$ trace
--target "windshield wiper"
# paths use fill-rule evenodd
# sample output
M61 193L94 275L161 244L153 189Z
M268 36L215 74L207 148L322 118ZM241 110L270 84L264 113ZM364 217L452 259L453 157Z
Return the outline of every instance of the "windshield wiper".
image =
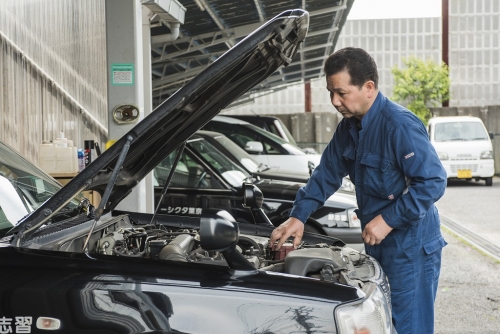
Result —
M101 200L98 207L95 211L94 221L86 239L83 248L81 252L88 253L88 243L95 227L102 214L104 210L104 207L108 201L110 195L122 166L124 164L126 156L130 147L133 137L129 135L121 151L110 179L106 187Z

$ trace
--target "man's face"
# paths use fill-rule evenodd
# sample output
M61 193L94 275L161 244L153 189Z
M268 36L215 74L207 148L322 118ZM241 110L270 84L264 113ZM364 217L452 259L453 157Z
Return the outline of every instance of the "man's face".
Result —
M326 78L327 84L327 88L330 93L330 98L332 103L341 114L346 118L354 117L360 119L364 116L373 103L373 99L374 85L372 81L368 81L360 88L354 85L351 85L351 77L347 71L342 71Z

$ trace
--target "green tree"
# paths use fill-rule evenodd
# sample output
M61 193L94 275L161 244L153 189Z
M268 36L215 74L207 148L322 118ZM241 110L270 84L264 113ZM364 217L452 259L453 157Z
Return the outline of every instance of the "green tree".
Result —
M440 65L431 60L424 61L415 57L411 57L403 60L403 62L406 68L401 69L396 66L392 68L392 72L395 82L393 100L407 105L408 109L415 113L426 125L431 115L430 106L436 107L441 105L443 101L449 100L449 91L450 83L448 67L444 62Z

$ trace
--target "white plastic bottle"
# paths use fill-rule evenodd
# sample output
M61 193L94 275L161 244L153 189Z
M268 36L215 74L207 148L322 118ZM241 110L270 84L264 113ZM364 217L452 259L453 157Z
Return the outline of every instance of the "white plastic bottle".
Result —
M78 159L76 147L73 147L73 142L65 137L63 132L60 132L60 135L52 143L44 141L39 147L39 166L46 172L50 174L76 174L78 171Z

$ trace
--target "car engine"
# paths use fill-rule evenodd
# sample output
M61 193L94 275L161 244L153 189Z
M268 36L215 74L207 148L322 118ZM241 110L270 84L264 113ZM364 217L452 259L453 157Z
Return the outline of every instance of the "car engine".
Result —
M354 250L347 247L330 246L326 244L309 244L302 242L296 250L291 243L285 243L278 251L269 245L269 238L260 236L241 234L236 249L257 269L317 278L323 280L358 286L363 284L362 280L373 276L375 270L370 258ZM148 225L140 227L120 227L116 230L105 233L97 242L95 252L113 256L142 257L160 260L207 263L215 265L228 265L222 253L215 251L206 251L200 245L200 235L198 229L177 229L167 228L162 225Z

